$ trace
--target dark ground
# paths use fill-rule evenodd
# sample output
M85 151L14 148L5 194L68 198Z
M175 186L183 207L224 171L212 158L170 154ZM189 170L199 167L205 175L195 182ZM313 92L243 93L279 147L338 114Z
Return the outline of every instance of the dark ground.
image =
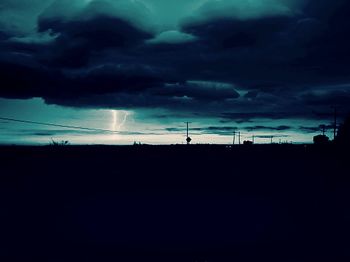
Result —
M345 151L331 146L327 147L280 145L255 145L230 148L219 146L158 146L108 147L104 146L18 147L0 147L1 170L0 185L0 261L199 261L306 261L350 261L350 199L349 158Z

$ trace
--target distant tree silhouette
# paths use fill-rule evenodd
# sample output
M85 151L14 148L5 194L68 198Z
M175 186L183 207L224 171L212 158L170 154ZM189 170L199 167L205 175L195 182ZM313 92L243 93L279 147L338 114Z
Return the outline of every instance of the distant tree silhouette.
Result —
M69 141L61 140L63 141L56 141L53 139L51 139L51 141L50 145L53 146L57 147L58 146L65 146L69 145Z
M336 143L343 145L350 145L350 113L346 118L343 124L339 126L338 133L336 139Z

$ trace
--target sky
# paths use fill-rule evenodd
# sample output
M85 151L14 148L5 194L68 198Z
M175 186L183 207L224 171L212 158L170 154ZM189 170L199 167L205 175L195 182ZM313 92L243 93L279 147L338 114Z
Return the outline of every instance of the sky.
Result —
M190 135L194 143L232 143L233 132L241 132L243 140L251 140L254 135L257 143L269 143L272 135L275 142L312 142L312 137L321 131L320 125L326 125L328 135L332 138L332 107L337 106L340 119L350 111L350 17L350 2L346 0L197 0L36 0L0 0L0 118L7 118L60 125L85 127L98 130L86 130L0 120L0 144L47 144L51 141L67 140L73 144L130 144L135 141L152 144L165 144L186 143L186 122L190 122Z

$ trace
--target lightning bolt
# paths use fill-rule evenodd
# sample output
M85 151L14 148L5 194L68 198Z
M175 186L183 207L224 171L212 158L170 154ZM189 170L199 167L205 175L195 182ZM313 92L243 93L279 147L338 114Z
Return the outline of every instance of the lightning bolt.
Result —
M125 125L128 119L128 116L131 114L127 111L123 111L111 110L111 115L112 113L111 119L112 117L111 125L111 129L114 131L120 131ZM120 116L121 114L121 118Z

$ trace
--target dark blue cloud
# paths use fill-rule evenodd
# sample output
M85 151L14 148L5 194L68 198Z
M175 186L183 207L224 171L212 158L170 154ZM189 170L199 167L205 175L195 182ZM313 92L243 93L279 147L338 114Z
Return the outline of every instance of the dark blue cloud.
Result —
M40 16L37 33L47 35L51 41L21 41L13 36L13 32L3 30L0 34L0 79L3 84L0 93L1 97L21 98L42 97L49 103L81 107L94 107L137 108L141 107L160 108L189 113L220 117L224 121L249 122L256 118L279 119L320 119L313 111L324 112L331 105L342 105L344 111L350 111L349 94L350 69L349 56L350 34L349 1L341 0L336 2L309 0L303 10L288 15L276 13L246 18L212 16L211 19L182 21L179 30L194 37L193 41L169 44L160 42L150 44L149 40L155 38L158 33L142 28L124 17L97 13L89 16L77 15L74 19L61 16ZM320 91L320 86L326 86L326 90Z
M143 41L152 37L152 35L134 27L133 25L121 19L114 17L100 16L82 20L65 21L61 19L53 18L43 18L39 20L39 32L49 31L53 34L57 34L58 36L53 43L44 54L41 60L51 65L65 67L79 67L87 65L94 52L103 51L110 49L120 49L125 52L143 43Z

